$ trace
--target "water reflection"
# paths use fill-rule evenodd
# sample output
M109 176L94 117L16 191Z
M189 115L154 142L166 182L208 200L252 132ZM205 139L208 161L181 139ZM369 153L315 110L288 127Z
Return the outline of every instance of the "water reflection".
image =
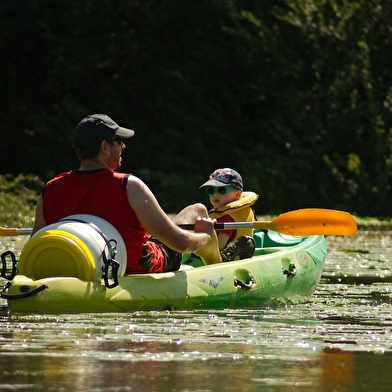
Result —
M1 360L1 384L4 390L8 384L21 390L59 389L68 390L92 390L171 391L239 390L290 390L295 387L311 391L345 390L350 391L366 390L366 386L387 388L390 378L387 365L392 363L390 354L390 318L387 314L388 305L381 320L369 314L358 311L356 315L336 306L330 314L320 298L315 303L285 308L252 311L159 313L151 312L128 315L111 314L107 315L23 316L4 316L0 334Z
M127 314L40 315L8 315L4 301L0 317L0 390L33 391L188 391L321 391L386 391L391 389L392 346L391 255L391 230L366 227L355 237L328 237L329 251L322 281L309 303L264 309L217 311L138 312Z

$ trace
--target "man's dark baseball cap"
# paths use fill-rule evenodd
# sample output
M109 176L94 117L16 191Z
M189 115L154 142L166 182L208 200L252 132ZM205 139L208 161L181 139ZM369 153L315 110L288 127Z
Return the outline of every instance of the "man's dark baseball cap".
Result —
M110 140L114 135L120 138L131 138L135 133L133 130L121 127L105 114L94 114L86 117L79 123L76 129L73 145L78 148L84 148L99 143L104 140Z

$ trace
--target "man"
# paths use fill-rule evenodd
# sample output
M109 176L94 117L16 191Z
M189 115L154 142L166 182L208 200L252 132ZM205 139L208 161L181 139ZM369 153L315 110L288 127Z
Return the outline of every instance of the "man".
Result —
M205 206L199 203L186 207L172 220L165 214L152 192L142 180L133 175L126 175L115 171L121 166L122 152L126 148L124 140L134 136L134 131L120 126L105 114L94 114L83 119L77 127L73 144L80 160L80 166L78 170L63 173L48 181L37 203L33 233L45 226L73 214L91 214L101 217L113 225L122 236L127 250L127 264L126 273L164 272L177 270L180 266L182 253L195 253L207 264L222 262L214 229L215 220L208 217L208 212ZM182 223L195 223L194 231L183 230L176 225Z

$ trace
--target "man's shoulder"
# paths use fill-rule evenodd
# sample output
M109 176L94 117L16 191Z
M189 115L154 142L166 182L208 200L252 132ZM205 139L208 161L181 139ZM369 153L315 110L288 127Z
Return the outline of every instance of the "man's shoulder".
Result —
M144 184L144 182L137 176L131 173L128 173L127 176L128 183L140 184Z
M50 183L58 180L64 178L69 177L74 172L70 171L65 171L67 172L63 172L56 175L54 177L47 181L47 183Z

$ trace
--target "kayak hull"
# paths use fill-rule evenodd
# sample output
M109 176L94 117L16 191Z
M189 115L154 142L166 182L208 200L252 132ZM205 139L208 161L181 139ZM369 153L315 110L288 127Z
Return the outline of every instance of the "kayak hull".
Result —
M102 280L86 281L73 277L51 277L35 280L22 275L17 275L9 282L7 290L1 296L7 299L9 308L13 312L46 313L104 312L123 312L141 310L243 308L256 308L281 303L297 303L307 301L319 283L327 251L326 241L323 236L297 237L282 236L277 233L269 232L268 241L264 233L255 236L257 248L253 258L198 267L184 265L176 272L129 275L118 278L118 286L108 289Z

